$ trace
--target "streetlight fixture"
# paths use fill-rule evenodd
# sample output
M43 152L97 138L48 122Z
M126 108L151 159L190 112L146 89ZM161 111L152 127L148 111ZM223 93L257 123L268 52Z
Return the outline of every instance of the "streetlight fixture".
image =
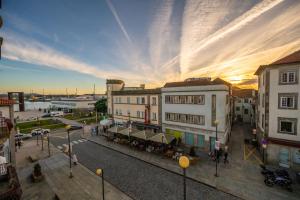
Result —
M48 156L50 157L51 156L50 147L50 132L48 132L48 138L47 136L48 144Z
M66 128L68 137L68 143L69 147L68 151L69 155L69 163L70 173L69 178L72 178L73 177L72 170L72 166L71 155L71 151L70 136L69 134L71 126L69 125L68 125L64 128Z
M215 170L215 177L218 177L218 155L217 155L219 152L218 153L219 149L219 143L218 138L218 134L217 130L218 132L218 127L219 121L217 120L215 120L214 123L216 127L216 133L215 148L215 155L216 159Z
M105 199L104 194L104 176L103 169L99 168L96 170L96 174L99 176L101 176L102 182L102 200L104 200Z
M186 200L186 168L188 168L190 163L189 158L185 156L181 156L179 159L179 164L180 166L183 170L183 199Z
M267 148L267 144L265 143L262 144L263 152L263 162L265 165L265 149Z

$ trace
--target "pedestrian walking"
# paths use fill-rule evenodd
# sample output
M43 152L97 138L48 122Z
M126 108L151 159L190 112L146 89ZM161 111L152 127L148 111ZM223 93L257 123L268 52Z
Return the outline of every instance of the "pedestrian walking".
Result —
M225 148L224 157L224 164L229 163L228 158L228 147L226 144Z
M78 160L77 159L76 154L73 154L72 159L74 165L77 165L78 164Z
M19 150L21 146L21 139L20 140L19 138L17 143Z

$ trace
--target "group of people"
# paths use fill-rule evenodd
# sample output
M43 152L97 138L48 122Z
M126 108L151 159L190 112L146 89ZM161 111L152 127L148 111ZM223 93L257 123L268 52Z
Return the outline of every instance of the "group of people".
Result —
M219 150L215 149L214 152L210 152L209 155L212 159L212 160L217 162L219 163L221 158L223 157L223 161L225 165L226 164L229 163L228 158L228 146L225 146L224 151L221 147Z

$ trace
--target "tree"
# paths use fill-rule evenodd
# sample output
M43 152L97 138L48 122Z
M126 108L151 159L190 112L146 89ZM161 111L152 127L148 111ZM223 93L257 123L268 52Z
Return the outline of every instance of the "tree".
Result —
M95 104L95 110L97 110L97 112L106 113L107 113L107 100L105 99L102 99L98 100Z

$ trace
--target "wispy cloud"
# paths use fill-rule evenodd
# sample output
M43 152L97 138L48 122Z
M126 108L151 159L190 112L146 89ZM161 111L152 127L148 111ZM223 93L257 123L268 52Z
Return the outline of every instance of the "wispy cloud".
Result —
M129 42L131 43L132 42L130 37L121 20L120 19L120 18L114 6L111 1L112 0L106 0L108 6L113 15L119 26L124 35L128 41Z
M91 75L96 77L105 79L108 78L121 78L125 76L129 79L137 78L133 74L121 71L112 67L105 66L106 69L110 67L110 70L102 70L98 67L102 66L95 66L81 61L47 46L37 41L10 33L5 36L6 40L3 46L3 57L11 60L20 61L33 64L38 65L54 68L61 70L69 70L74 71L85 74Z

